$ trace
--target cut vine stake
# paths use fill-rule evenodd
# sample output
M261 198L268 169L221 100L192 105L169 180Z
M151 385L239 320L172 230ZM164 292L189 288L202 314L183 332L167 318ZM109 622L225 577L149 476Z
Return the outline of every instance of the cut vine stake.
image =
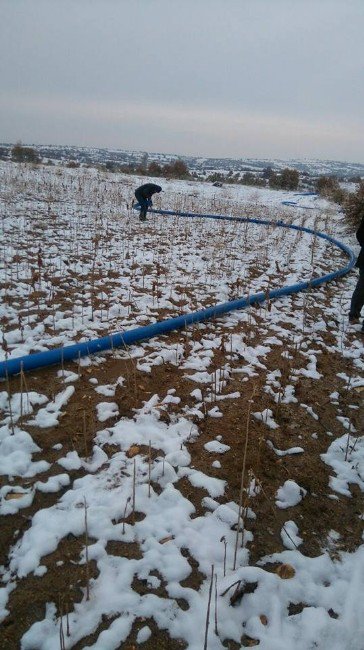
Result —
M64 383L65 383L65 379L64 362L64 356L63 351L62 349L61 356L61 374L63 382Z
M22 370L23 363L21 367L20 380L20 422L21 428L23 425L23 374L24 376L23 369Z
M246 490L242 515L242 532L241 547L245 546L244 545L245 521L247 513L248 505L248 504L250 497L250 486L252 481L254 477L254 475L251 469L250 469L248 473L248 486Z
M149 439L149 444L148 463L148 498L150 498L151 494L151 442Z
M223 570L223 574L225 578L226 574L226 560L227 546L227 542L225 536L223 536L219 541L224 543L224 553Z
M124 510L123 519L122 533L124 536L125 532L125 526L126 512L129 501L130 503L131 497L128 497L126 501Z
M212 565L211 570L210 586L209 589L208 602L206 618L205 631L204 650L207 650L208 634L209 625L210 613L211 601L212 593L214 578L214 565Z
M345 455L344 461L346 462L348 458L350 441L351 432L352 428L352 423L350 419L349 422L347 437L347 442L346 446Z
M133 519L133 523L135 523L135 510L136 482L136 460L134 457L133 468L133 481L132 500L132 509Z
M270 499L263 488L262 483L256 479L258 483L263 495L267 501L269 505L273 515L276 520L277 518L277 513ZM296 550L298 550L298 547L286 528L284 523L282 526L282 528L287 536L290 540ZM302 554L302 551L299 552Z
M11 400L10 385L8 373L6 370L6 384L8 397L9 409L10 425L12 434L10 435L14 435L15 433L14 423L12 411Z
M234 554L233 565L233 571L236 567L237 554L239 538L239 530L242 511L243 492L244 486L245 473L247 452L249 436L250 426L250 421L251 407L255 394L256 386L254 383L251 397L248 401L248 405L246 427L246 436L245 441L243 463L243 467L241 475L241 482L239 498L239 502L238 519L236 535Z
M66 633L67 637L70 637L70 633L69 616L69 602L67 602L66 615Z
M215 573L215 635L218 636L218 627L217 623L218 619L218 601L217 597L218 593L217 586L217 576Z
M239 497L238 517L237 524L237 528L235 542L234 554L233 565L233 569L235 572L236 567L237 553L238 548L239 532L240 523L242 510L243 488L244 482L244 471L242 471L241 476L240 492Z
M86 425L86 412L87 411L83 410L83 432L84 444L85 458L88 458L88 448L87 444Z
M64 650L66 649L64 636L63 623L63 610L62 599L60 595L59 598L59 609L60 623L59 632L60 646L60 650Z
M84 497L84 509L85 517L84 515L85 527L85 550L86 572L86 599L88 602L90 598L89 587L89 577L90 579L89 570L89 566L88 543L88 528L87 511L88 505L87 507L86 497Z

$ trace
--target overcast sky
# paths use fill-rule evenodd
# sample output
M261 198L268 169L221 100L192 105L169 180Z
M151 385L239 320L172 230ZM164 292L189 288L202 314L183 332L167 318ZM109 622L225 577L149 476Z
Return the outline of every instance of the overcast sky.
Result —
M48 144L67 144L222 157L311 158L345 160L364 163L364 0L0 0L0 141Z

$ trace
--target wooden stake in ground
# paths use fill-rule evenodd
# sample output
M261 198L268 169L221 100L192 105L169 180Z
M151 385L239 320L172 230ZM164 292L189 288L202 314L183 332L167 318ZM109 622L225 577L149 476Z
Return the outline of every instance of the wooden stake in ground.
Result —
M21 362L21 378L22 384L24 387L27 399L27 407L28 413L30 410L30 404L29 391L26 378L23 367L23 362Z
M61 596L59 596L59 607L60 625L59 632L60 646L60 650L64 650L66 649L64 636L63 623L63 606Z
M217 596L218 591L217 588L217 576L215 573L215 635L218 636L218 628L217 623L218 619L217 606L217 601L218 603Z
M239 499L239 503L238 516L236 536L234 552L233 566L233 570L237 569L236 568L237 551L238 547L239 533L240 523L242 511L243 492L244 486L244 467L241 475L241 479Z
M21 362L20 384L20 420L19 418L20 425L22 428L23 422L23 362Z
M128 497L126 501L124 510L123 519L122 534L125 534L125 526L126 512L129 501L130 503L131 497Z
M242 509L243 494L245 474L247 452L249 436L250 424L250 420L251 406L255 393L255 385L252 392L251 398L248 402L248 406L246 428L246 435L244 451L243 463L243 467L241 477L241 483L239 499L239 504L238 519L236 536L233 565L233 570L237 569L236 568L236 564L237 554L239 535L239 529L241 517Z
M88 602L90 598L89 587L89 582L90 576L89 571L89 567L88 544L88 531L87 510L88 506L87 505L86 499L84 496L84 502L85 524L85 550L86 572L86 599Z
M9 411L10 420L10 424L12 435L15 433L13 416L11 402L10 383L7 368L6 370L6 385L8 397Z
M66 634L68 638L70 635L69 615L69 611L70 607L69 606L69 602L67 602L66 611Z
M211 603L212 591L214 579L214 565L212 565L211 570L210 586L209 590L208 603L206 619L205 630L204 650L207 650L208 632L209 627L210 611Z
M219 541L224 543L224 553L223 570L223 574L225 578L226 574L226 560L227 542L225 536L223 536Z
M345 462L347 461L348 457L351 434L352 426L351 420L349 420L349 424L347 437L347 441L345 453L345 459L344 457Z
M84 409L83 414L83 432L84 446L85 458L88 458L88 448L87 444L86 425L86 412Z
M276 518L277 520L277 514L276 509L275 509L271 500L263 488L262 484L259 480L258 482L259 486L262 493L269 505L272 513L275 519ZM283 524L282 528L287 536L297 551L298 547L286 528L284 524Z
M65 383L65 379L64 362L64 352L62 348L61 357L61 374L63 383Z
M132 500L132 507L133 521L135 524L135 503L136 483L136 460L134 457L133 472L133 481Z
M148 498L150 498L151 494L151 442L149 439L149 444L148 463Z

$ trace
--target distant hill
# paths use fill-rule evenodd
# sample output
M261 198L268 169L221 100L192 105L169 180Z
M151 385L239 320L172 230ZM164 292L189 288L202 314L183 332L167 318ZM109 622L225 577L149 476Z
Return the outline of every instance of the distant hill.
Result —
M61 162L68 162L72 161L82 164L107 166L111 168L114 164L122 166L146 164L154 161L162 165L178 159L184 160L190 171L202 176L216 172L224 174L249 172L260 175L268 168L278 171L286 167L297 169L301 174L313 177L324 175L333 175L344 181L360 178L364 178L364 164L341 161L306 159L283 159L223 158L214 158L187 156L180 156L173 154L114 149L52 145L41 145L27 144L37 151L39 155L44 161ZM6 157L13 144L0 144L2 152L2 158Z

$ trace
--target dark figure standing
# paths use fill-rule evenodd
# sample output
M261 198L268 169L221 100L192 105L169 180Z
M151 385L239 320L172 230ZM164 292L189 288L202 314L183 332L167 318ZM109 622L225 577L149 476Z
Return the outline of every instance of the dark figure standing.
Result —
M135 196L140 206L140 213L139 217L141 221L145 221L148 209L152 204L151 198L153 194L161 192L162 188L158 185L150 183L146 183L135 190Z
M356 236L361 248L356 264L359 269L359 278L355 289L352 296L349 316L349 320L352 322L359 320L361 311L364 304L364 216L356 233ZM362 328L362 332L364 332L364 322L363 320Z

